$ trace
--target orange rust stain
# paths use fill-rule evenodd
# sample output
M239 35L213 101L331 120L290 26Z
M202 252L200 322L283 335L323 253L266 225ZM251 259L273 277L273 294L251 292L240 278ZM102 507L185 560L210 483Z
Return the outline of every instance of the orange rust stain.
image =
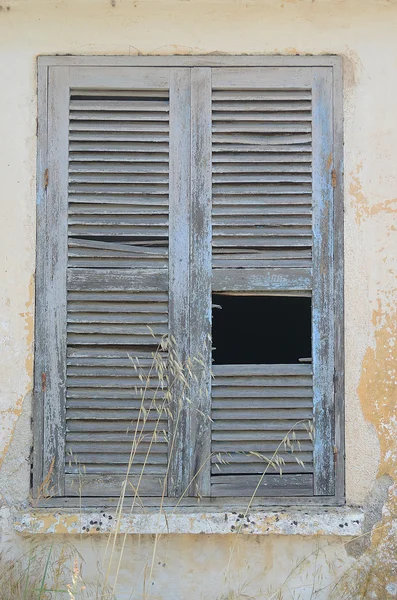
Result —
M373 312L372 319L375 335L375 345L368 348L364 357L358 391L359 396L365 418L374 426L380 442L381 454L378 476L388 475L395 481L390 488L387 501L384 507L381 522L372 533L370 555L372 567L365 577L365 587L366 597L390 598L386 587L397 568L397 538L394 532L393 522L397 520L397 307L388 305L378 300L377 308Z
M397 213L397 198L394 198L371 205L363 192L359 174L362 168L362 163L359 163L356 174L352 174L352 180L349 187L349 191L356 213L356 220L359 225L361 225L363 221L380 213L395 214Z
M27 352L25 362L25 367L28 378L28 383L24 394L31 392L32 387L33 373L33 342L34 330L33 313L34 291L34 276L32 275L30 279L28 291L29 296L26 305L26 311L19 315L24 318L25 322ZM9 422L7 433L8 439L1 450L0 457L0 466L1 466L8 451L12 440L16 423L22 412L23 406L24 395L19 395L17 400L14 406L5 410L0 411L1 419L3 423Z

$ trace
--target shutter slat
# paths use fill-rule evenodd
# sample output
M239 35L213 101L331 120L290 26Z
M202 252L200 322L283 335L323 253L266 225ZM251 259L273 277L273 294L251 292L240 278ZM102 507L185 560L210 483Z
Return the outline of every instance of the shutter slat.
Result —
M235 489L235 477L247 477L255 473L260 476L268 466L268 461L276 459L274 453L283 460L285 464L280 464L283 474L294 473L311 473L313 469L313 450L309 429L309 425L313 417L313 399L311 365L214 365L213 370L214 376L212 384L212 444L211 449L213 454L211 472L212 495L234 495L225 493L229 485L231 490ZM293 443L293 451L281 441L286 437ZM271 486L283 489L284 483L274 480ZM222 482L222 487L218 489L218 482Z
M136 432L140 440L130 472L137 477L145 464L141 493L152 495L160 494L168 461L168 443L164 436L168 429L166 381L156 375L151 352L168 332L168 283L169 109L168 93L115 91L104 90L100 93L81 90L72 92L69 117L69 173L68 248L66 436L65 468L67 493L73 495L77 475L82 495L120 494L121 485L120 474L125 473ZM150 372L151 378L145 390L145 384Z
M255 265L252 255L252 249L278 248L292 250L288 260L297 259L295 263L284 261L281 253L276 263L257 262L257 266L297 268L301 266L311 266L311 254L304 263L299 262L299 248L310 248L312 244L311 196L312 192L311 124L312 112L310 90L290 90L281 88L269 90L253 89L213 90L212 97L212 145L214 166L212 178L213 206L213 248L218 251L213 257L213 267L222 266L225 270L233 268L233 260L241 268ZM238 88L239 75L233 70L233 87ZM241 86L253 76L253 71L251 76L241 74ZM238 259L230 254L230 247L240 251ZM259 80L253 83L253 88L260 88ZM273 76L281 77L281 71ZM291 280L296 276L291 272Z
M121 474L106 473L102 472L98 474L81 473L75 474L67 474L65 478L65 492L67 496L76 497L83 496L97 498L99 493L103 496L120 496L122 488L126 479L126 468L122 467ZM164 473L156 474L148 474L144 473L142 477L140 473L127 478L125 493L126 496L134 496L137 492L140 497L154 497L163 495L164 487ZM95 529L96 524L92 525Z
M287 474L281 476L278 474L266 474L263 479L257 491L256 488L260 480L260 475L220 475L213 478L211 489L213 497L229 497L237 496L250 498L256 490L256 497L269 496L313 496L313 475L309 474Z

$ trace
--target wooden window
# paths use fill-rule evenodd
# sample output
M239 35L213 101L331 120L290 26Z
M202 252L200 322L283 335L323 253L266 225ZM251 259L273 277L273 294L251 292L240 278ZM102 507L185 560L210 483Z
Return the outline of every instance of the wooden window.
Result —
M168 377L169 410L150 412L128 476L127 496L138 494L154 504L165 494L165 503L183 495L182 505L256 496L259 503L343 503L343 329L341 67L339 59L330 57L213 57L209 58L45 57L39 61L39 123L34 444L34 495L45 490L60 501L80 496L89 505L120 495L135 434L140 431L141 381L130 357L138 357L143 374L149 373L155 349L163 338L171 341L160 353L166 365L176 353L181 364L192 363L188 391L182 378ZM279 445L283 475L266 465ZM159 379L152 376L145 397L150 406ZM285 436L296 440L294 454L281 442ZM282 336L271 350L278 329ZM210 315L223 308L222 317Z

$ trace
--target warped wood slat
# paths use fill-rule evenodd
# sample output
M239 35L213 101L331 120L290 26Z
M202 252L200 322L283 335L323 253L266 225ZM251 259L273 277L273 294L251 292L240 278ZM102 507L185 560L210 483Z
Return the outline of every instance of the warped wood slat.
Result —
M164 435L168 428L167 381L156 374L150 353L168 332L168 268L169 92L104 90L100 92L72 89L69 107L69 172L67 322L66 434L65 458L66 490L72 494L76 475L90 482L84 493L104 492L101 481L93 476L109 475L109 481L126 470L134 443L138 443L130 473L138 476L144 464L144 488L154 495L159 488L155 480L159 475L164 479L168 457L168 444ZM116 493L118 486L109 483L108 494ZM112 446L107 442L113 435L119 443Z
M245 75L241 72L230 70L230 83L217 90L218 80L225 83L225 72L218 69L213 80L212 104L213 158L213 248L218 250L213 257L213 268L232 269L234 260L242 268L245 256L249 262L244 266L252 266L252 251L273 248L291 251L284 264L283 253L278 258L277 265L269 263L269 267L287 266L294 278L294 269L301 264L290 263L290 259L299 259L300 248L310 249L312 240L311 195L312 191L311 126L312 113L310 89L296 90L283 89L283 76L294 76L275 70L265 75L259 68L258 79L254 84L253 73ZM232 247L240 252L234 259L228 251ZM297 77L306 85L305 75L297 72ZM265 90L259 88L263 85L281 88ZM311 254L303 265L311 267ZM271 83L275 77L279 84L268 83L270 78Z

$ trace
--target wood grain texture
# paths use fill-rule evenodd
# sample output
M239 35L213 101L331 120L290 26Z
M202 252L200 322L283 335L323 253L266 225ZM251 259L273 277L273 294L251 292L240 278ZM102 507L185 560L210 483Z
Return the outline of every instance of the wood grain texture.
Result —
M122 89L133 90L134 88L141 89L169 89L169 70L166 68L158 68L152 67L148 68L130 69L113 65L109 67L104 66L100 69L95 69L88 67L75 65L71 68L70 75L70 81L71 87L77 88L95 88L96 90L107 89Z
M211 95L211 68L193 68L191 74L191 189L190 280L190 356L194 362L193 369L195 374L190 392L192 402L190 424L190 435L191 455L190 478L193 482L189 494L193 495L210 496L210 475L211 429L210 425L211 403L211 237Z
M49 173L48 193L57 199L47 216L46 186L38 180L38 259L37 282L41 289L53 289L37 296L36 322L43 325L36 334L35 387L36 406L34 483L36 491L50 464L56 443L52 432L61 411L67 411L69 440L60 443L59 452L76 450L84 455L86 504L108 502L119 492L129 441L119 440L128 418L137 417L139 398L130 395L134 385L122 348L133 340L134 348L147 348L147 322L157 336L167 332L169 290L170 333L175 337L181 362L204 348L204 363L209 364L209 349L202 344L209 331L210 287L220 292L310 295L313 284L313 367L316 428L321 444L316 442L314 468L311 461L311 443L303 427L296 431L309 472L304 473L287 457L282 491L269 476L259 492L258 503L342 504L344 495L343 451L343 251L341 61L333 57L41 57L39 127L38 175L45 172L47 127L46 95L47 65L57 65L50 80L59 90L70 69L74 89L87 97L72 96L71 106L69 190L69 248L67 285L71 309L64 321L66 290L61 291L61 309L48 319L48 307L53 305L54 275L46 266L58 263L67 232L54 216L68 183L64 165L58 179ZM260 461L228 450L231 437L247 452L262 452L267 458L283 424L294 418L310 418L312 399L310 365L297 365L302 386L293 386L298 373L274 371L263 376L262 366L251 364L248 383L246 365L236 366L230 393L224 394L228 373L221 374L214 385L212 408L217 419L212 442L217 452L230 452L228 465L211 460L215 485L210 485L210 462L188 494L200 494L213 506L249 496ZM178 423L161 421L161 428L174 427L175 439L166 503L183 493L209 449L209 429L205 423L209 407L208 396L201 393L209 384L210 368L201 370L188 399L184 389L176 386L174 400ZM63 360L47 365L46 342L52 330L55 347L65 338L68 321L68 405L47 381L41 392L41 373L58 370L62 396L65 385ZM142 484L142 495L155 506L163 485L167 452L164 440L158 440ZM66 492L77 499L76 486L81 479L80 467L66 463ZM51 159L67 163L67 133L48 135L61 151ZM67 113L65 99L55 106L55 91L49 91L49 122ZM212 137L212 183L210 165L210 80L227 88L213 90ZM213 272L210 278L210 212L211 182L213 193ZM56 460L55 492L63 494L63 475ZM146 447L145 442L130 475L135 478ZM45 248L51 235L56 236L58 248ZM43 465L40 447L43 437L48 441ZM336 188L331 190L330 170L336 170ZM150 87L151 102L145 103L145 85ZM42 405L56 393L58 404ZM108 340L117 341L117 352L109 349ZM143 88L129 96L132 83ZM315 238L312 260L311 221ZM180 504L195 505L194 496ZM171 193L170 219L168 224L168 197ZM168 268L168 227L171 236ZM334 496L334 445L336 475ZM141 70L125 68L141 64ZM335 383L335 399L329 391ZM250 431L239 425L249 423Z
M287 473L281 476L278 474L265 474L258 489L256 489L261 477L257 475L221 475L213 478L213 482L211 487L212 495L216 497L229 496L248 496L253 495L256 490L255 497L268 496L266 497L279 496L311 496L313 493L313 475L309 474L295 474Z
M314 495L334 495L335 485L334 459L333 446L335 421L334 406L334 360L335 352L334 301L334 216L332 178L333 156L332 68L313 69L313 237L314 241L313 250L312 343L315 443L314 448Z
M191 78L190 68L180 68L171 71L170 92L170 198L169 231L170 242L169 251L169 287L170 291L169 314L169 326L171 339L174 341L178 364L185 366L190 356L190 223L191 189ZM189 486L190 478L191 453L190 440L190 412L187 399L189 393L181 378L176 378L172 385L172 399L171 408L173 416L169 423L171 440L170 444L170 474L168 482L168 495L180 497Z
M213 270L212 281L213 291L217 292L228 291L232 292L237 291L245 292L288 291L307 291L311 290L312 278L310 268L293 268L293 269L278 267L280 268L265 268L261 269L247 268L242 268L238 269L234 268L225 269L219 268Z
M33 409L33 434L34 438L33 449L33 497L38 497L39 488L43 481L43 467L44 419L44 409L45 393L42 388L42 374L46 372L46 365L47 323L46 316L48 311L46 290L46 234L47 191L46 178L48 143L47 137L48 119L48 66L38 66L38 109L37 122L38 126L37 137L37 146L38 150L36 183L37 191L36 216L36 262L35 285L35 332L34 355L34 386Z
M48 181L46 215L46 233L45 240L46 248L45 267L46 273L44 287L38 292L45 295L45 304L47 308L46 321L46 357L44 409L44 448L43 477L52 472L50 486L54 495L64 495L65 404L66 380L66 305L67 235L68 177L68 122L69 100L69 67L49 69L48 108Z
M334 304L335 340L335 376L334 380L335 392L335 494L339 501L343 502L345 497L345 414L344 401L345 383L344 316L344 207L343 186L344 176L343 153L343 67L341 59L333 66L333 105L334 167L336 175L336 185L334 189L334 294L335 300Z

